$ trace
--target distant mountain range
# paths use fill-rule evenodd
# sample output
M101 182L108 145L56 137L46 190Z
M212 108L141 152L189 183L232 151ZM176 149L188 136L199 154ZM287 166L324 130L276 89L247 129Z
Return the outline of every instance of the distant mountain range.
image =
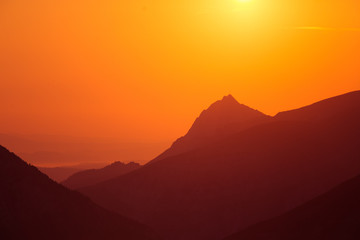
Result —
M63 185L71 189L76 189L99 183L122 175L137 169L140 167L140 164L132 162L125 164L121 162L114 162L114 163L103 168L99 169L92 169L88 170L80 171L72 175L62 182Z
M360 230L359 226L360 222L360 176L359 176L344 183L330 191L287 213L271 220L260 223L230 237L225 240L305 240L356 240L360 239Z
M146 160L154 156L167 147L168 141L160 142L153 141L145 142L144 141L138 142L133 140L125 139L100 138L90 137L85 137L50 135L30 135L4 134L0 133L0 145L5 146L15 152L25 161L34 165L48 168L61 167L67 167L75 165L81 165L74 167L82 170L103 167L115 161L135 161L137 162ZM55 178L58 173L62 172L55 172Z
M278 114L273 118L238 103L230 96L218 101L200 115L186 136L178 140L171 148L148 164L127 174L79 190L102 206L145 223L171 240L195 240L204 239L211 240L220 239L251 225L282 214L328 191L335 186L359 174L360 170L360 92L354 92L322 101L306 107Z
M65 180L72 175L77 172L81 171L82 169L74 167L38 167L38 168L41 172L45 174L55 181L57 182L61 182Z
M103 209L95 204L87 198L76 192L69 190L53 181L34 167L24 162L18 157L4 148L0 146L0 239L8 240L17 239L63 240L66 239L71 240L88 239L92 240L104 239L111 240L119 239L140 240L154 240L159 239L155 234L146 227L134 221Z

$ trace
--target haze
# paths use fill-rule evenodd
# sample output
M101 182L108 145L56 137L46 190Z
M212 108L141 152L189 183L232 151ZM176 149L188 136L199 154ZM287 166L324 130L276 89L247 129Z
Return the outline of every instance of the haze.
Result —
M14 134L39 134L102 138L114 138L118 141L151 143L155 146L140 158L148 160L178 137L185 134L198 114L212 102L230 93L240 102L271 115L283 110L296 108L316 101L360 88L360 47L360 2L355 0L335 1L316 1L254 0L242 3L238 0L180 1L149 0L133 1L76 1L14 0L0 2L0 79L1 83L0 106L2 113L0 120L0 132Z

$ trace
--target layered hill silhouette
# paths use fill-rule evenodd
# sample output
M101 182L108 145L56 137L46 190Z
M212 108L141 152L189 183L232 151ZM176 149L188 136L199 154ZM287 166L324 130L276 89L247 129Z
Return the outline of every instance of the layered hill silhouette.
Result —
M150 158L148 156L154 156L164 149L168 143L160 141L140 142L121 137L117 138L106 138L56 135L30 134L4 134L0 132L0 145L5 146L14 152L25 161L37 167L42 167L53 168L47 172L52 179L56 179L63 169L53 169L56 167L65 167L78 168L81 170L106 167L105 166L120 159L126 159L129 161L137 161Z
M348 114L355 114L359 111L358 107L360 104L359 99L360 91L357 91L334 97L317 102L308 106L293 110L279 113L274 117L278 120L287 121L318 121L316 122L326 121L333 118L338 117L346 118Z
M41 172L45 174L55 181L57 182L61 182L65 180L77 172L82 171L82 169L74 167L38 167L38 168Z
M114 162L114 163L103 168L99 169L93 169L81 171L76 173L72 175L62 182L63 185L71 189L75 189L79 188L84 187L105 181L127 173L139 168L140 164L132 162L126 164L121 162Z
M239 103L236 100L231 94L222 99L212 104L208 109L203 111L195 121L186 135L176 140L171 147L150 162L151 163L158 161L167 157L172 156L198 148L220 140L234 134L235 133L245 129L270 120L272 118L256 110Z
M14 154L0 146L0 239L66 239L91 239L95 240L102 239L111 239L154 240L159 238L146 227L134 221L103 209L92 202L87 198L77 192L71 191L53 181L34 167L27 164Z
M223 120L231 115L238 104L230 104L231 108L222 101L215 104L216 108L210 107L194 124L193 128L202 130L190 130L186 139L197 135L196 139L205 139L220 135L219 140L204 141L194 147L177 154L175 150L168 157L164 156L139 169L124 175L80 190L102 206L145 223L162 233L167 239L178 240L220 239L256 223L282 214L300 205L329 190L338 184L359 174L360 170L360 153L358 149L360 142L360 92L354 92L329 99L304 108L283 113L271 118L255 112L261 119L257 124L244 121ZM218 128L213 119L221 119L223 128ZM254 117L251 121L258 122Z
M359 226L360 220L360 176L359 176L344 183L330 191L299 207L283 215L268 221L263 222L249 228L226 239L227 240L286 240L290 239L297 240L301 240L305 239L310 240L355 240L360 239L360 230Z

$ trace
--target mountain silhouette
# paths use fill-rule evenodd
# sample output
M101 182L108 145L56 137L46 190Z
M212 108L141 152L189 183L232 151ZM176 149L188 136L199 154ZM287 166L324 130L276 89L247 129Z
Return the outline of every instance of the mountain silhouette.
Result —
M86 239L113 239L152 240L158 239L152 232L142 225L134 221L103 209L92 202L87 198L77 192L69 190L50 179L36 168L28 164L12 153L0 146L0 239L5 239L9 240L14 239L54 239L59 240L67 239L71 240Z
M338 116L345 116L349 113L358 112L359 99L360 91L355 91L350 93L334 97L317 102L308 106L303 107L298 109L278 113L275 117L277 120L290 121L320 121L332 118Z
M197 148L153 162L125 175L79 190L102 206L145 223L164 235L167 239L178 240L220 239L256 223L282 214L329 190L338 184L360 174L360 153L358 149L360 142L360 92L354 92L323 101L321 106L336 106L326 110L323 117L314 119L302 116L303 109L283 113L288 119L278 116L213 142L201 145ZM314 110L309 106L307 111L316 112L321 110Z
M61 183L65 186L71 189L75 189L95 184L127 173L139 168L140 164L132 162L125 164L121 162L114 162L114 163L103 168L99 169L93 169L81 171L76 173L72 175Z
M143 159L149 159L149 156L154 156L164 149L167 145L166 141L130 141L121 136L117 138L106 138L73 136L53 135L31 134L2 134L0 131L0 145L5 146L14 152L25 161L35 166L51 168L58 167L64 167L79 168L81 170L102 168L120 159L127 159L130 161L137 161ZM60 172L55 171L63 169L53 169L46 172L53 179L58 179L57 177ZM61 182L67 178L60 179Z
M172 156L192 150L219 140L242 130L267 121L271 119L271 117L251 108L239 103L232 95L229 95L214 103L207 109L203 111L195 121L186 135L176 140L170 148L149 163L152 163L158 161L167 157Z
M330 191L287 213L271 220L260 223L230 237L225 240L289 240L287 239L300 240L355 240L360 239L360 230L359 226L360 220L360 176L359 176L344 183Z

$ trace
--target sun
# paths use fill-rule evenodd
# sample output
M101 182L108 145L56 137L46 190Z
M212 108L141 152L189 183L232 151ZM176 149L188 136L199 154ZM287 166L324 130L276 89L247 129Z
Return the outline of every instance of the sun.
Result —
M245 3L252 1L250 0L237 0L238 2Z

